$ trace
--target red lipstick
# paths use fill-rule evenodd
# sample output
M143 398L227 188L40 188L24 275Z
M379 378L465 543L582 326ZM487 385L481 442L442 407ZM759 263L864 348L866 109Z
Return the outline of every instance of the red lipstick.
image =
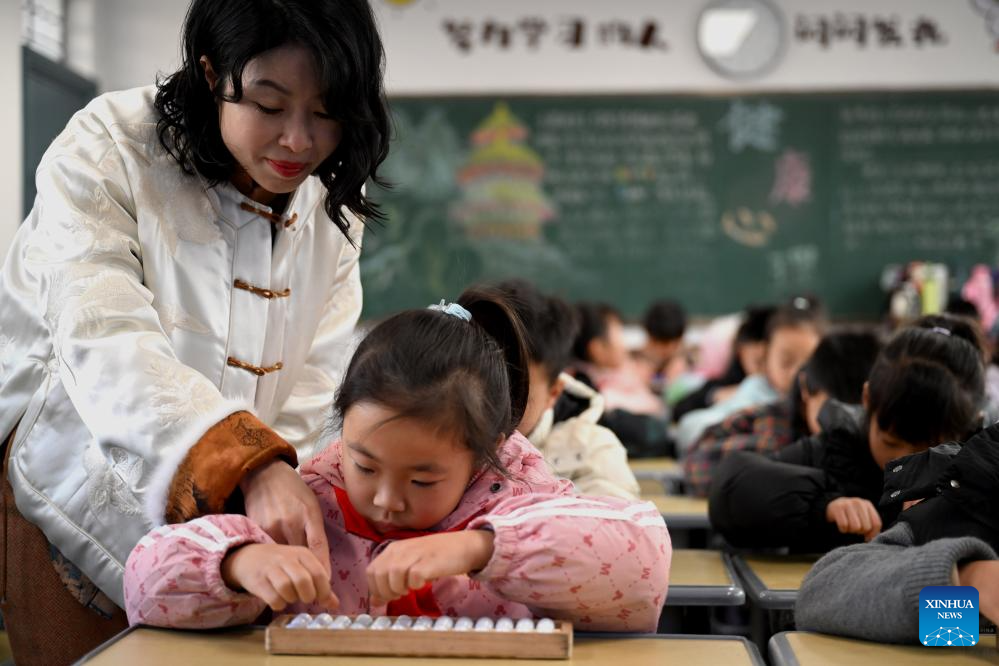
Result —
M282 177L287 178L292 178L299 175L303 171L307 165L307 163L282 161L266 159L267 162L276 173Z

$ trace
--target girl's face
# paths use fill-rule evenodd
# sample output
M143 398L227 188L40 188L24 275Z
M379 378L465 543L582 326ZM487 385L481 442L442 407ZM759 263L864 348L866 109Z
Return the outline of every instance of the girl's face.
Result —
M333 153L342 138L342 129L339 123L327 115L324 106L324 89L319 80L311 53L301 46L286 45L265 52L249 61L243 72L243 97L236 103L219 102L219 122L223 141L242 169L232 180L243 193L266 203L274 195L292 192ZM208 59L203 57L201 61L209 85L214 87L217 77ZM232 93L231 83L226 82L225 93Z
M881 429L878 424L876 414L871 414L868 436L869 440L869 445L873 458L882 469L892 460L914 454L926 450L927 446L916 445L897 437L893 433Z
M380 533L401 529L420 530L429 528L441 521L457 507L474 473L474 455L456 436L443 433L431 424L399 416L395 411L374 403L365 402L353 405L345 413L343 425L343 473L346 491L354 507Z
M888 463L895 459L918 453L927 449L927 445L914 444L900 438L889 431L881 429L878 423L877 414L868 412L870 423L868 433L869 447L873 458L883 470ZM869 410L869 390L866 382L863 388L862 401L865 410Z
M764 370L767 380L773 388L783 395L788 395L795 375L801 367L811 356L820 341L819 333L811 326L780 327L772 332L764 360Z

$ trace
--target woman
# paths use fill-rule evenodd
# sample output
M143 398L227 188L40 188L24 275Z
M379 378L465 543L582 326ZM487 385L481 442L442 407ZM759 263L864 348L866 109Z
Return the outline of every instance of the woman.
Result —
M358 261L363 219L379 215L361 188L387 155L388 121L382 83L383 50L366 0L194 0L186 17L182 68L156 86L100 96L74 117L44 156L37 173L38 199L16 238L0 277L0 441L6 441L4 611L17 664L69 662L126 624L122 612L122 566L134 544L152 527L240 506L278 542L305 545L329 558L318 503L293 468L308 455L348 351L345 347L361 309Z

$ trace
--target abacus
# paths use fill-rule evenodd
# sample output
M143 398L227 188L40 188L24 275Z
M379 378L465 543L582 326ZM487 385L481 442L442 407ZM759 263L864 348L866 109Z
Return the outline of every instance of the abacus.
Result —
M428 657L484 657L542 659L569 659L572 650L573 632L572 623L543 618L536 621L530 619L449 617L371 616L364 613L356 616L301 613L297 615L283 615L271 622L266 631L266 649L273 654L401 656Z

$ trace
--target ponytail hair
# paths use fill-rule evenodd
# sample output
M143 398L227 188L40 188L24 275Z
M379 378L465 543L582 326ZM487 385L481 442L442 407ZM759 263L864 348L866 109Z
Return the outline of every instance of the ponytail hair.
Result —
M975 322L964 318L945 315L925 316L899 331L883 350L875 363L868 381L868 411L872 418L876 418L879 428L911 443L933 445L953 439L962 439L979 428L984 400L985 353L982 333Z
M456 302L471 314L470 321L446 312L430 309L408 310L392 316L375 327L360 344L351 361L334 403L336 417L340 423L349 408L361 402L374 403L396 412L400 418L410 418L436 425L441 431L458 437L475 454L476 467L488 467L504 473L498 454L498 444L513 433L526 408L529 381L526 346L522 326L513 309L496 289L475 286L463 292Z

